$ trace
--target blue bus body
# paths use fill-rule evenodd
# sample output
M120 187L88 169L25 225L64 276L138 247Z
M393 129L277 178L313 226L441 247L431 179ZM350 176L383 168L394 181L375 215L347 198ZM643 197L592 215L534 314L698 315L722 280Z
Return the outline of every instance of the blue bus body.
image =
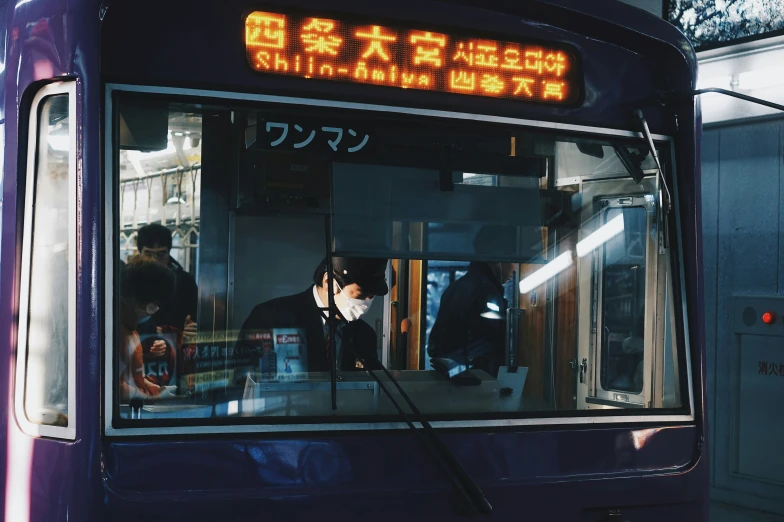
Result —
M335 0L328 11L409 24L479 30L502 41L516 36L566 42L580 52L584 76L584 101L576 107L529 105L498 99L448 96L427 92L367 88L362 85L304 81L298 78L260 75L249 68L242 52L241 17L257 5L244 1L190 2L21 0L0 9L6 45L0 82L4 128L4 166L2 176L2 241L0 245L0 395L8 407L0 420L0 510L8 520L214 520L303 519L352 520L452 520L458 518L449 484L409 430L270 432L123 437L106 435L105 381L106 247L105 215L106 84L140 85L204 91L298 97L468 113L615 129L634 129L631 110L643 108L652 133L673 136L684 294L677 297L685 304L693 400L692 422L570 424L569 419L536 426L492 426L442 430L442 439L484 491L494 510L489 517L498 520L605 521L617 509L627 521L708 520L708 461L705 392L699 150L700 126L699 106L690 96L660 105L660 92L689 92L696 80L696 58L687 40L666 22L615 1L549 0L532 2L403 0L388 4ZM76 308L76 440L33 437L20 430L14 411L15 372L21 285L20 269L28 122L31 99L44 84L67 79L76 81L78 197ZM262 8L325 9L322 1L266 1Z

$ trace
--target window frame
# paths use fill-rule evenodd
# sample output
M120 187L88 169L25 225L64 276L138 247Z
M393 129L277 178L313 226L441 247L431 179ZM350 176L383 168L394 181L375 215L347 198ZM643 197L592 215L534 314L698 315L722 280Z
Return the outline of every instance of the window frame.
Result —
M27 162L25 170L25 182L20 291L14 406L16 419L23 432L34 437L48 437L74 441L76 437L76 425L78 417L76 394L77 371L76 366L76 311L77 229L77 165L76 80L47 84L37 92L30 106L27 140ZM69 125L68 194L68 305L68 427L37 424L28 419L25 408L28 346L27 341L29 316L33 229L35 206L34 196L36 187L41 127L38 108L50 97L64 94L68 95Z
M115 96L122 93L176 96L227 102L250 102L357 110L373 113L400 113L414 116L495 123L600 136L610 136L643 139L641 132L469 113L289 96L241 93L184 88L107 83L105 92L104 133L104 184L105 188L104 239L104 266L113 268L105 271L105 304L104 413L103 431L106 436L160 436L190 434L215 434L368 431L398 429L409 429L405 422L374 422L358 417L356 422L314 423L299 423L292 417L292 422L269 424L260 423L248 424L156 426L118 428L113 426L114 414L114 322L116 311L114 307L114 294L117 283L113 267L115 263L114 238L115 215L118 210L115 206L116 131ZM681 405L688 413L658 413L647 409L640 415L581 415L552 417L502 418L487 420L447 420L430 422L436 428L486 428L536 426L561 426L570 427L624 424L693 424L695 420L691 350L686 306L680 209L677 204L673 204L676 233L672 235L673 246L677 248L679 279L682 301L672 305L679 306L684 335L685 367L689 401ZM675 164L674 137L654 133L653 140L668 145L672 161L673 199L678 202L678 179Z

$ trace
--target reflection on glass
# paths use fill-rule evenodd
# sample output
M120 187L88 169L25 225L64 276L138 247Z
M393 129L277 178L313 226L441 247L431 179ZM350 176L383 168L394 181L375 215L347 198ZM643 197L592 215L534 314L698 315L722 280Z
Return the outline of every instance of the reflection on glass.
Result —
M199 353L204 355L216 353L211 342L199 347L194 338L198 328L197 305L198 252L201 216L201 115L195 111L166 110L162 104L120 104L121 119L130 132L121 134L119 157L119 233L120 287L118 325L119 392L122 403L133 403L138 416L141 403L146 408L161 409L165 403L185 398L198 389L217 388L227 379L220 376L222 368L210 363L207 369L195 365ZM142 267L128 268L138 264L139 258L146 260Z
M623 213L613 218L603 225L596 231L590 234L588 237L577 243L576 248L578 257L584 257L600 246L619 234L624 231L624 226Z
M461 262L437 261L428 261L427 288L427 309L425 342L427 343L440 306L441 298L446 288L452 284L457 279L465 275L469 263Z
M134 400L118 391L121 418L135 421L198 418L206 423L225 417L316 417L328 423L334 416L395 416L395 407L366 372L384 363L423 413L461 417L489 414L502 417L534 410L574 410L578 394L596 396L602 389L635 394L644 388L644 316L654 297L645 294L646 275L659 268L646 265L647 221L657 180L652 175L635 184L611 153L613 144L599 136L575 138L480 122L441 122L395 115L374 117L372 126L361 113L324 109L306 116L268 105L199 106L152 104L143 106L147 128L134 132L135 142L121 145L118 169L118 251L129 264L137 251L139 229L147 223L163 224L173 240L168 259L198 281L199 310L193 326L156 324L127 351L140 347L142 376L167 392ZM281 125L290 130L328 127L361 130L370 137L360 156L333 150L318 132L311 147L279 142ZM580 377L569 365L578 350L595 350L583 332L600 320L599 347ZM595 208L596 201L621 193L650 207ZM156 295L140 298L127 312L141 315L166 301ZM229 125L239 127L236 140L221 150L214 141ZM137 121L128 113L143 109L119 103L126 122ZM326 267L327 248L335 259L350 260L348 264ZM677 357L665 360L673 389ZM202 142L214 152L202 166Z
M522 294L527 293L542 285L572 265L573 261L573 256L572 251L568 250L529 276L520 281L519 287Z
M37 165L35 176L35 193L28 196L34 199L32 222L32 238L27 335L27 358L24 407L28 420L35 423L62 426L68 426L68 397L69 283L68 262L71 251L69 243L69 225L71 218L69 211L69 155L70 147L68 101L68 95L59 95L45 98L40 107Z

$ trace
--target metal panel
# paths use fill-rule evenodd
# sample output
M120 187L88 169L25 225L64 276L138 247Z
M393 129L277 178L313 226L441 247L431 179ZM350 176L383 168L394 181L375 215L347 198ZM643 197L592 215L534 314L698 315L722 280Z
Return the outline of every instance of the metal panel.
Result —
M716 231L716 312L714 317L716 345L714 387L715 435L713 439L713 493L727 501L750 507L765 505L766 510L784 513L784 488L766 480L739 474L741 470L748 469L748 449L739 446L754 442L741 436L740 424L746 414L741 408L741 339L736 332L734 295L775 296L779 288L779 243L781 167L780 150L780 124L776 122L754 124L718 129L718 227ZM768 457L781 467L784 456L779 453L770 453ZM761 430L769 429L765 424L742 428Z
M734 311L733 315L734 333L742 335L756 335L784 337L784 297L744 297L736 296L734 300ZM766 313L770 314L770 323L766 323L762 316ZM784 339L779 339L780 343Z
M721 131L710 131L703 134L701 165L702 169L702 198L704 297L706 364L706 381L708 412L708 422L710 429L710 440L716 440L715 424L715 408L716 356L717 352L716 321L717 306L718 230L719 209L718 204L720 185L719 168L721 135ZM715 460L715 444L711 444L711 461ZM715 465L711 470L712 476L715 472Z
M735 332L740 335L740 366L738 433L738 473L750 479L776 481L784 485L784 460L779 455L781 434L784 429L784 403L775 399L784 392L784 297L736 297L734 315ZM765 322L762 318L765 313L769 314L770 322Z
M739 455L738 473L756 478L777 481L784 486L784 468L781 455L781 434L784 430L784 402L775 399L784 393L784 349L781 338L765 336L743 335L741 342L740 369Z
M778 282L777 295L784 295L784 260L784 212L779 211L778 242L778 254L779 258L778 271ZM781 205L781 195L784 194L784 164L784 124L780 123L778 126L778 144L777 157L778 169L779 191L779 202Z

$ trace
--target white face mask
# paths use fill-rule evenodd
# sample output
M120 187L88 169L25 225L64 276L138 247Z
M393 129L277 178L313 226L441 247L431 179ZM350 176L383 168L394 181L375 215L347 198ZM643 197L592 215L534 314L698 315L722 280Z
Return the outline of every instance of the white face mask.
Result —
M349 322L358 320L361 317L366 313L372 304L374 298L366 299L356 299L348 297L336 281L336 285L339 291L335 296L335 303L342 316Z

